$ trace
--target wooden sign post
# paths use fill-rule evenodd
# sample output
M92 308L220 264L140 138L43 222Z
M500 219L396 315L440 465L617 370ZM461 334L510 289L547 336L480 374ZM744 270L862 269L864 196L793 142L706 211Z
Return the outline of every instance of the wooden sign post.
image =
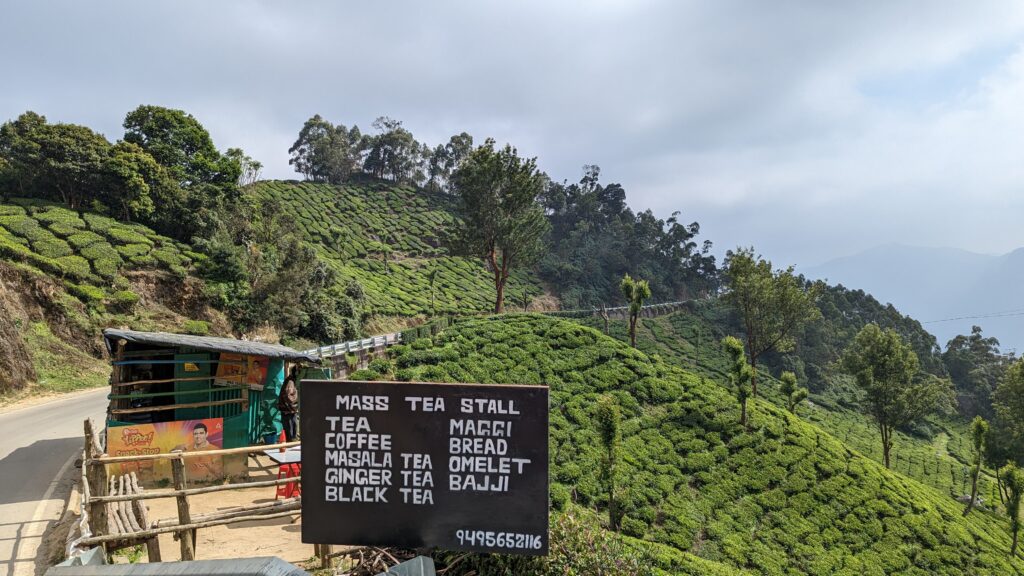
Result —
M442 548L478 552L542 555L548 552L548 389L544 386L531 386L335 381L304 381L301 397L303 543Z

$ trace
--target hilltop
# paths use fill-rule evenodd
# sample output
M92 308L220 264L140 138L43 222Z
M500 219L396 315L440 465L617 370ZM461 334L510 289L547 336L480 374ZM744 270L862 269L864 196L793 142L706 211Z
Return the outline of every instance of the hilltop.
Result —
M492 278L479 259L452 256L444 245L445 235L455 224L450 198L438 192L429 192L407 185L396 185L375 179L365 178L346 185L290 181L261 181L245 192L263 200L274 200L296 224L296 231L338 274L339 284L355 279L364 290L372 315L411 317L420 315L469 313L493 311L494 287ZM506 306L519 307L542 294L541 286L534 276L524 271L516 271L510 279L506 294Z
M594 423L594 404L602 393L615 397L624 414L618 485L625 486L622 533L719 563L759 574L1024 574L1024 558L1008 558L1010 539L1003 520L988 512L963 517L961 506L945 494L895 472L849 448L823 429L762 400L755 403L750 430L739 425L739 408L723 382L674 367L574 322L530 315L513 315L463 321L436 336L395 350L394 376L402 380L457 381L500 383L544 383L551 386L552 503L555 509L607 507L607 498L594 471L600 468L601 451ZM654 552L663 570L675 570L671 555Z

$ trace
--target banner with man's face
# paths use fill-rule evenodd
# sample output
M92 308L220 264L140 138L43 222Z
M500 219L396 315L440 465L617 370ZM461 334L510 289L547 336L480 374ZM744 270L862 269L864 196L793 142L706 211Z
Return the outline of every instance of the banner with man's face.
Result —
M182 450L186 452L199 452L220 449L223 445L223 418L163 422L152 424L133 424L111 427L107 431L107 455L114 456L147 455ZM122 474L134 471L139 475L140 480L149 481L172 478L170 460L130 462L108 465L108 474ZM223 461L221 456L186 457L186 470L189 480L208 481L224 477Z

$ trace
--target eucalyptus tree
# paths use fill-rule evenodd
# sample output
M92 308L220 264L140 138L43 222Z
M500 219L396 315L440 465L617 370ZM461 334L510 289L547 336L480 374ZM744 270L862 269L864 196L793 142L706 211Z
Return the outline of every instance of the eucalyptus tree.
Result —
M651 290L648 281L631 278L629 274L625 274L620 283L620 291L627 301L628 306L630 342L632 347L636 348L636 330L640 313L642 309L644 301L651 296Z

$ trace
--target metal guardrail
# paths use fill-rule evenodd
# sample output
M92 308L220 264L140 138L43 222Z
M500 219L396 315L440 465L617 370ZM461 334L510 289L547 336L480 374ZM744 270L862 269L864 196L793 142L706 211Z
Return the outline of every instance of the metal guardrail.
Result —
M309 354L318 356L322 358L327 358L385 346L390 346L401 342L401 333L395 332L363 339L338 343L303 351L304 354Z
M599 315L603 311L611 313L628 311L629 306L619 306L617 307L580 309L574 310L560 310L542 313L550 315L554 315L591 314ZM642 310L657 310L666 308L673 309L683 305L694 301L694 299L687 300L649 304L642 306Z

